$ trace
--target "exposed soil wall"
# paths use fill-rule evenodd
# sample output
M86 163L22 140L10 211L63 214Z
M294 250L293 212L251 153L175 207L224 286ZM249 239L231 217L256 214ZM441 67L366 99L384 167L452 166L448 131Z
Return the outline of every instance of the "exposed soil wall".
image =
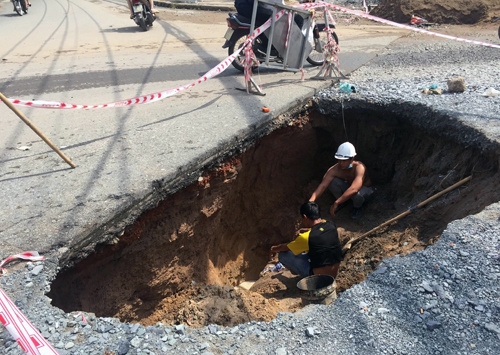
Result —
M343 242L380 224L472 173L472 182L451 192L392 226L383 229L355 245L346 255L336 282L339 292L364 279L383 258L424 248L435 240L450 221L477 212L498 199L498 158L493 151L485 151L475 146L463 146L449 132L427 131L422 127L412 126L400 116L375 107L358 111L354 109L347 112L349 120L344 122L341 116L327 116L314 112L298 117L294 125L275 131L262 139L244 153L203 174L195 184L166 198L158 207L145 213L112 245L103 246L87 259L64 271L54 280L50 294L54 304L67 311L82 310L93 312L100 316L115 316L125 321L139 321L144 324L165 323L185 323L195 326L211 324L234 325L251 320L272 320L280 311L294 311L301 307L300 296L295 286L299 279L288 272L268 273L259 279L259 274L267 264L270 245L292 240L298 225L298 208L310 195L328 167L335 163L333 156L337 146L348 138L356 145L359 159L365 163L378 190L374 200L366 207L365 216L357 222L350 219L350 208L343 209L335 219ZM326 192L319 201L323 209L323 217L328 218L328 208L334 199ZM257 281L249 291L234 287L245 281Z

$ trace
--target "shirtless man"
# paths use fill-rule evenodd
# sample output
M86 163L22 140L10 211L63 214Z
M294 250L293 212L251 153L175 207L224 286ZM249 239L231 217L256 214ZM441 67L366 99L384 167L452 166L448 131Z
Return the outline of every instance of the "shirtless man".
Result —
M322 181L310 197L309 201L314 202L318 199L327 188L331 191L336 200L330 209L330 213L333 217L337 211L351 198L353 202L352 218L357 219L361 217L363 204L372 194L375 190L371 187L372 183L367 175L365 164L354 160L356 153L355 148L350 142L345 142L339 146L335 158L339 161L334 166L330 167L324 176Z

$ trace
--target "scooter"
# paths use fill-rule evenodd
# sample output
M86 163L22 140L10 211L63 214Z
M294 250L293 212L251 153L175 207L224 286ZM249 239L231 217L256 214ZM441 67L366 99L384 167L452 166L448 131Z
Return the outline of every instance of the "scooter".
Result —
M22 16L23 14L27 14L28 11L27 4L26 0L12 0L13 6L14 6L14 10L18 15Z
M228 48L228 55L231 55L243 45L249 33L251 26L251 20L237 13L228 13L226 20L228 28L224 37L226 40L222 48ZM319 66L323 65L325 58L323 47L327 40L327 32L325 31L326 25L323 23L316 23L313 28L313 34L314 46L306 59L308 63L314 66ZM266 60L267 46L262 43L261 35L254 40L253 46L253 50L256 57L261 63ZM240 71L244 71L243 61L244 57L244 53L240 52L239 56L232 62L233 66ZM272 48L269 60L271 62L283 63L282 55L274 48ZM332 36L338 45L338 35L332 30ZM328 24L331 29L335 28L333 24Z
M134 15L133 19L136 24L140 26L142 30L146 31L153 26L153 22L154 22L156 18L151 11L149 4L147 0L142 1L140 0L132 0L133 15Z

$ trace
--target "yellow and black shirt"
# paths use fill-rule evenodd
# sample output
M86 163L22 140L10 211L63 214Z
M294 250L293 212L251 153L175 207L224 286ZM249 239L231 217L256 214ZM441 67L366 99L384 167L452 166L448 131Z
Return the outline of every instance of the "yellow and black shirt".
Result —
M343 260L342 248L339 240L336 226L333 222L327 221L323 221L315 225L309 230L299 233L298 237L287 245L290 250L296 255L307 251L311 264L311 268L315 268L327 265L333 265Z

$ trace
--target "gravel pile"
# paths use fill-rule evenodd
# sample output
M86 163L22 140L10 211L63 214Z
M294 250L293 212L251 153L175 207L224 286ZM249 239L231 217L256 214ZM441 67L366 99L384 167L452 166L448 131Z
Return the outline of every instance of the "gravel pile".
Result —
M393 104L409 103L416 107L415 114L423 107L427 107L443 116L447 115L459 119L463 124L472 126L496 142L500 136L499 126L500 112L500 96L491 97L483 96L490 88L500 91L500 49L476 45L433 37L418 33L410 33L409 37L394 43L368 65L361 68L348 79L342 81L354 84L358 94L343 94L337 89L325 90L318 95L317 100L319 109L327 113L331 110L329 100L358 100L382 106ZM448 79L461 78L465 79L466 91L457 93L448 91ZM477 38L472 34L467 34L467 38L490 43L500 44L493 29L489 35ZM423 94L422 89L436 87L441 90L442 94Z
M111 318L102 318L86 313L73 312L69 314L50 306L50 301L44 294L50 287L50 282L57 272L57 255L43 262L23 263L8 268L9 272L0 279L0 286L57 350L61 354L104 354L107 350L115 354L326 354L500 354L500 206L496 202L479 214L452 222L444 232L438 242L424 251L384 260L366 281L342 293L334 304L327 306L309 306L294 314L283 313L270 323L252 322L229 328L212 325L199 329L178 326L125 324ZM342 94L335 88L323 91L314 100L319 110L335 110L340 101L407 108L403 103L414 104L416 114L421 107L454 117L466 125L481 131L494 142L499 139L500 97L487 98L480 95L490 87L500 90L500 50L447 41L420 40L411 45L407 42L396 44L348 79L359 91L355 94ZM464 76L468 89L462 94L423 95L419 89L435 84L446 90L446 81L453 76ZM5 329L0 327L0 354L24 354Z

